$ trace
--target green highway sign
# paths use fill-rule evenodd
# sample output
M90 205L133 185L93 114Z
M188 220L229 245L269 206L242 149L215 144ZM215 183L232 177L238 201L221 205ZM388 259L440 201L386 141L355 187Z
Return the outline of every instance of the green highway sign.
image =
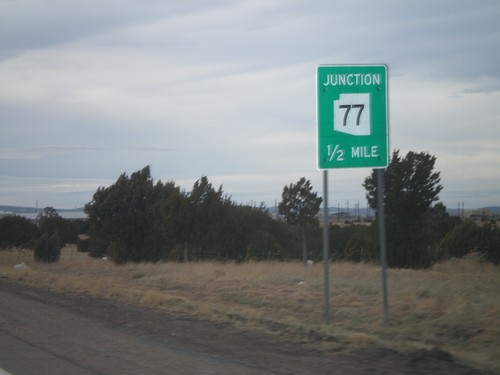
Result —
M383 65L326 65L317 67L317 157L319 169L368 167L373 168L385 168L388 163L387 89L387 67Z

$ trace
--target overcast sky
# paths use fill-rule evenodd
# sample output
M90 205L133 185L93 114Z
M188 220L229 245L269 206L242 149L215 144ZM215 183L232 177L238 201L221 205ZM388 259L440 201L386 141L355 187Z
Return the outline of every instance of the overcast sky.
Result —
M130 174L150 164L154 180L172 181L190 191L194 181L204 174L238 203L279 203L283 186L306 176L322 196L322 174L316 167L316 71L319 64L388 64L389 79L390 148L406 151L426 151L437 157L436 170L440 171L444 188L439 197L451 209L464 202L466 208L500 204L500 0L340 1L298 0L163 1L155 0L0 0L0 205L12 205L69 208L80 207L89 202L98 187L111 185L124 172ZM330 205L366 205L365 192L361 185L371 169L330 170Z

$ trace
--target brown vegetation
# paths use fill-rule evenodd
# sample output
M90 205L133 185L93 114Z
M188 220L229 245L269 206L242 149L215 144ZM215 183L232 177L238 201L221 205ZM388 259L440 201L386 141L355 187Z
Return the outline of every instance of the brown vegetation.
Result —
M498 291L500 275L498 266L482 263L474 256L438 264L428 270L414 270L392 269L388 271L390 324L385 328L382 323L380 268L376 265L344 263L332 264L330 270L331 312L329 325L323 322L323 268L321 263L308 267L298 262L273 262L221 263L214 262L135 264L117 265L105 260L92 258L70 246L63 249L60 262L52 264L33 263L33 252L26 250L0 250L0 277L61 292L82 293L144 305L176 314L190 315L203 319L230 322L245 330L267 330L300 341L315 342L325 350L336 351L351 347L381 346L395 349L402 352L438 348L451 354L457 361L480 368L500 371L500 295ZM28 265L30 269L14 269L14 265L23 262Z

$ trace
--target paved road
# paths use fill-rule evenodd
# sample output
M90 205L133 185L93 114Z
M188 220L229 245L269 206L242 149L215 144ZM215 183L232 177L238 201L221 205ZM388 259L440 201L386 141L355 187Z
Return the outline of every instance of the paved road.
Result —
M69 312L61 307L49 305L43 302L43 296L32 295L16 295L0 290L0 368L14 375L66 374L79 375L104 374L253 374L262 372L247 364L225 358L180 348L166 341L138 335L116 327L111 327L97 320L88 318Z
M18 374L43 374L64 375L68 374L79 375L91 375L97 373L82 367L68 359L60 357L43 349L15 337L3 331L0 331L0 366L2 366L4 371L0 370L0 375L9 374L15 375Z

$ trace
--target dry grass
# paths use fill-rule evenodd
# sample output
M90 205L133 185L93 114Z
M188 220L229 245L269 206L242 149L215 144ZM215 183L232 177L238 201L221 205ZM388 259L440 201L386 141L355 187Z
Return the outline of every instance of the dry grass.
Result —
M32 252L25 250L0 251L0 275L30 285L47 287L55 291L90 294L94 296L117 299L129 303L137 303L178 314L191 315L204 319L230 321L243 329L272 331L299 341L315 342L326 350L341 350L348 347L384 346L402 351L438 347L449 352L462 363L500 372L500 292L500 271L498 267L482 263L473 257L439 264L426 271L388 270L390 325L384 328L382 320L380 268L374 265L342 263L332 265L330 271L331 311L330 324L323 324L323 267L321 263L307 267L298 262L253 262L240 264L211 262L193 263L130 264L117 266L108 261L90 258L85 254L78 253L73 246L63 249L60 262L56 264L33 263ZM27 270L14 269L14 265L23 262L29 266Z

